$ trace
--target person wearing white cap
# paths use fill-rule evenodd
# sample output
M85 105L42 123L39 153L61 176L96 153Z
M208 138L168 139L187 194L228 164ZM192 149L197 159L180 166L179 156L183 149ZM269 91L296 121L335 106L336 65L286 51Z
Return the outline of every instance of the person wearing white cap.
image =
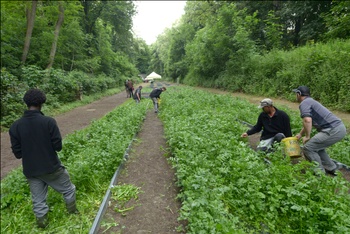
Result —
M292 91L296 93L296 98L300 105L299 104L300 115L302 119L303 127L301 131L296 136L298 140L304 135L305 135L302 139L304 145L303 148L303 152L306 158L311 161L317 162L319 168L323 173L327 172L331 174L335 174L337 166L330 158L325 149L334 144L342 140L346 134L346 128L342 121L324 106L312 98L310 96L310 89L306 86L300 86ZM318 133L311 137L311 133L312 127L315 127Z
M292 136L290 124L290 119L288 115L283 111L278 109L273 105L273 101L268 98L261 100L259 107L263 110L259 116L256 124L249 130L241 135L241 137L247 137L254 134L260 132L262 129L262 132L259 145L257 146L257 150L268 152L272 151L273 144L276 142L280 142L283 138Z

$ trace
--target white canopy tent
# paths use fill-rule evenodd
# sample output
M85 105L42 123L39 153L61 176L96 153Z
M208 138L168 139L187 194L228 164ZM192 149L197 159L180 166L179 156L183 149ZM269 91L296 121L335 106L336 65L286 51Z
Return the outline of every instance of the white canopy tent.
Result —
M154 72L153 72L147 76L144 80L148 80L161 79L161 76L158 74Z

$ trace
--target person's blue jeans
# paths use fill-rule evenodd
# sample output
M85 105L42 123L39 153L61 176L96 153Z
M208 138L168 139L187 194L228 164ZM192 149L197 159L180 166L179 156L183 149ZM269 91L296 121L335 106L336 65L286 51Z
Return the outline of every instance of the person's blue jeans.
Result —
M48 191L48 186L51 186L53 189L62 194L64 199L67 204L74 202L76 198L76 192L75 194L76 189L74 184L72 184L69 175L67 171L63 166L53 173L34 177L28 177L27 180L29 184L32 198L33 208L34 213L36 217L42 217L49 212L49 208L46 202Z
M311 161L318 163L318 166L321 171L325 172L325 170L330 171L334 171L337 167L335 163L331 159L327 153L326 148L340 141L345 137L346 133L346 127L342 124L334 128L323 129L323 130L319 132L307 142L305 144L303 148L303 152L306 158Z

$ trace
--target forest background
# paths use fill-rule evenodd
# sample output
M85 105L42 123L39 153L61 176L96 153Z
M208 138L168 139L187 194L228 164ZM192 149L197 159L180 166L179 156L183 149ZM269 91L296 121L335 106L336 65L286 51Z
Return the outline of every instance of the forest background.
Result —
M38 1L33 1L1 1L1 130L7 129L12 122L22 114L25 107L22 101L23 94L29 87L36 87L45 91L48 97L46 107L49 112L68 103L80 101L83 97L122 87L126 79L132 79L136 82L142 82L138 74L147 74L154 71L171 81L194 86L200 86L294 100L292 89L300 85L306 85L310 87L313 97L328 107L350 113L350 99L347 94L350 87L350 1L187 1L184 14L179 21L159 35L155 44L149 45L141 38L137 38L132 31L132 17L137 13L133 1Z

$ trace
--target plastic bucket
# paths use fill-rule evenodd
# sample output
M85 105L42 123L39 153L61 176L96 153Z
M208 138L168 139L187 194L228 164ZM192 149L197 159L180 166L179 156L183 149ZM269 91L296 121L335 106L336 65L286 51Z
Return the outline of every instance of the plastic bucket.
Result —
M300 157L301 155L301 150L298 139L295 137L290 137L282 139L282 143L284 147L284 151L285 155L292 157Z

